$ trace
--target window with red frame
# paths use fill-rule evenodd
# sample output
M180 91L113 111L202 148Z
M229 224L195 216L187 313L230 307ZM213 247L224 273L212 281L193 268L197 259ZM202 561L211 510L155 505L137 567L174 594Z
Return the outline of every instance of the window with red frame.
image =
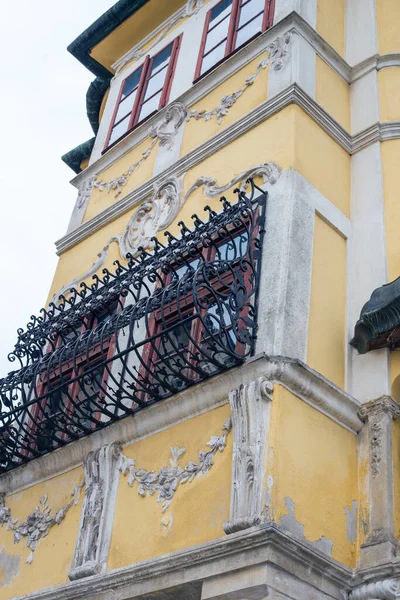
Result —
M272 25L275 0L222 0L207 13L206 21L195 75L196 79L207 72L236 50Z
M149 117L168 103L169 96L181 40L181 35L153 57L147 56L142 66L126 78L122 85L105 146L106 150L130 131L139 123Z
M143 366L140 378L145 382L143 388L145 397L146 386L157 387L160 395L167 393L170 387L178 390L196 381L199 370L211 374L214 368L212 357L227 367L232 359L228 351L239 351L241 346L233 332L232 315L228 301L217 300L217 296L222 296L232 283L234 278L234 271L243 255L248 243L247 232L236 231L227 239L216 245L202 250L201 257L192 259L186 264L177 267L167 278L166 285L174 279L183 282L189 273L193 273L201 264L212 264L214 271L204 288L197 296L197 300L201 305L200 311L193 298L193 294L188 289L177 301L175 297L152 315L148 327L148 336L154 340L144 345ZM222 265L228 262L233 265L232 269L227 269L219 274L217 265L220 261ZM240 316L245 317L245 309Z
M27 427L30 437L36 437L38 451L40 451L52 446L59 446L66 437L64 428L68 429L70 415L79 421L79 426L88 431L93 429L98 412L98 407L107 384L108 371L104 364L104 360L112 355L114 348L113 338L109 337L98 343L87 346L73 358L67 358L61 361L49 362L46 370L39 376L37 384L37 396L45 396L37 407L31 424ZM60 335L57 341L58 348L77 339L81 336L108 320L117 310L118 306L116 302L109 308L94 315L89 319L84 319L81 324Z

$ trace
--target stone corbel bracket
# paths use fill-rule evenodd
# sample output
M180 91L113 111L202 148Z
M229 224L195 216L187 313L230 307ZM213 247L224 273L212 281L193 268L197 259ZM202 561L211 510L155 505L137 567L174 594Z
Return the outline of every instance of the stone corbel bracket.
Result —
M85 494L80 525L71 570L68 576L71 581L105 572L107 564L110 541L111 537L118 480L117 462L119 454L119 443L113 443L88 454L84 461L85 485Z
M268 432L270 412L270 403L272 399L273 386L266 378L261 377L256 380L242 386L229 394L229 399L233 429L233 456L230 519L223 527L227 535L260 524L265 495L264 484L266 469L266 456L268 440Z

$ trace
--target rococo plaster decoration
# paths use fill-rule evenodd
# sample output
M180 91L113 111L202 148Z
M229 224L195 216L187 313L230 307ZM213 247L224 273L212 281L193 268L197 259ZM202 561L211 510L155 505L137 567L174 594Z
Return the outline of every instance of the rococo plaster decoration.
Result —
M242 87L231 94L223 96L219 104L213 110L189 110L180 102L172 103L168 108L161 122L149 129L149 135L153 138L149 147L143 152L142 157L118 177L108 181L100 180L93 178L90 185L100 191L115 192L116 199L122 193L122 189L127 183L129 178L150 155L158 142L163 146L172 149L173 140L185 120L188 121L192 119L209 121L215 115L218 125L222 124L224 118L232 107L250 86L254 84L261 71L269 65L275 70L281 70L288 63L291 32L287 32L282 36L277 38L266 47L267 54L259 63L254 73L246 79Z
M114 506L118 480L116 466L119 453L119 444L111 444L89 453L84 461L85 485L85 494L79 531L71 570L69 574L69 579L74 580L104 572L106 568L109 546L112 530Z
M268 439L269 407L272 398L273 384L264 377L260 377L256 380L242 386L238 389L232 390L229 395L233 426L233 455L231 501L229 522L224 524L224 531L229 534L260 524L265 501L264 476L266 469L266 458Z
M40 498L39 504L29 516L22 522L18 524L19 519L12 517L10 508L5 505L5 494L0 494L0 526L6 526L8 530L12 531L14 535L14 544L21 542L22 538L26 538L26 545L31 551L28 556L26 562L31 565L35 551L40 540L46 537L53 526L60 525L63 520L70 509L79 502L81 491L84 485L83 480L79 485L74 488L72 494L72 499L65 505L52 515L52 509L48 505L48 496L46 495Z
M190 196L199 188L203 188L205 197L210 199L222 194L233 186L239 183L241 190L246 191L246 182L248 178L262 177L264 186L268 183L273 184L277 181L282 170L276 163L268 162L250 168L236 176L224 185L220 187L214 178L208 177L200 177L183 196L183 184L184 176L167 179L155 185L152 197L140 205L132 215L123 233L119 235L111 237L100 252L88 271L75 278L65 285L53 296L52 301L57 302L61 296L73 288L76 289L82 281L94 275L104 264L108 257L110 246L114 243L118 244L121 257L125 260L128 254L136 255L140 247L151 249L154 244L152 239L158 232L167 228L175 220L181 209Z
M192 118L198 120L203 119L208 122L215 115L219 125L223 123L223 118L227 115L230 109L251 85L253 85L260 73L269 65L275 70L281 70L285 65L289 56L289 46L291 34L290 31L281 37L278 37L266 47L267 54L259 63L255 72L245 80L244 85L238 90L228 95L223 96L218 106L211 111L201 110L200 111L194 110L188 111L187 122Z
M222 427L221 435L211 437L206 445L208 449L199 452L197 462L189 461L183 469L179 464L180 459L186 451L184 447L171 447L170 466L162 467L157 473L143 468L137 468L135 459L126 457L121 451L119 457L118 468L122 475L128 476L128 485L132 487L136 481L138 485L137 492L142 497L152 496L157 492L157 502L162 504L162 514L166 511L170 504L179 485L192 482L195 478L208 473L214 464L214 458L218 451L223 452L226 446L227 436L231 430L231 420L229 417Z
M400 598L400 580L392 578L372 583L364 584L349 594L349 600L395 600Z
M130 63L140 59L141 57L150 52L161 41L167 36L167 34L181 22L198 13L204 5L204 0L188 0L183 10L180 11L169 20L166 25L151 43L149 46L147 46L148 38L147 38L129 52L112 67L116 69L116 76Z

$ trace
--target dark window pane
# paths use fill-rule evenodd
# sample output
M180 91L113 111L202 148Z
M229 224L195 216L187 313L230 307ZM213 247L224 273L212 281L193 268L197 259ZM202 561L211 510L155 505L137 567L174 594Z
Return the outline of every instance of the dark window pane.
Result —
M168 47L163 50L157 55L153 58L152 68L151 72L154 73L167 65L171 56L173 46L172 42Z
M142 72L143 67L142 67L136 71L126 79L123 89L121 97L121 101L122 100L129 94L138 86Z
M182 325L179 325L167 333L161 336L161 346L160 351L163 356L173 354L180 350L187 348L189 343L189 333L191 324L189 321L186 326Z
M232 1L233 0L224 0L221 2L216 6L212 9L210 20L210 27L212 26L212 22L216 20L216 19L220 20L231 13Z

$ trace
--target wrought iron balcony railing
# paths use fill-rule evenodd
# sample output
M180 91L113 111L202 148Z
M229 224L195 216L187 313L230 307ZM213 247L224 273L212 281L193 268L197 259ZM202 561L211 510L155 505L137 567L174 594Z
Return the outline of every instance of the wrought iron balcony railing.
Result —
M26 330L19 330L17 343L9 360L19 362L19 368L0 381L0 472L4 472L132 414L203 380L241 363L253 353L256 333L257 295L266 201L267 194L250 182L252 192L248 195L237 190L237 202L231 205L222 197L223 210L219 215L206 206L208 217L205 223L193 214L194 225L191 231L181 221L179 239L166 232L166 246L155 239L152 254L143 249L124 266L117 262L115 274L105 270L102 278L95 276L91 286L82 283L80 291L73 290L56 305L52 305L37 318L33 317Z

